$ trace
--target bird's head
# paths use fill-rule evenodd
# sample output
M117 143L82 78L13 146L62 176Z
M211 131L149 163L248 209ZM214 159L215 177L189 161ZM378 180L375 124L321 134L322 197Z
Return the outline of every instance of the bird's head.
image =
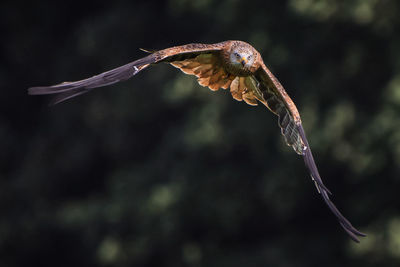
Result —
M253 49L248 49L247 47L239 46L235 46L237 47L232 47L232 49L230 53L230 63L236 67L244 69L248 69L253 65L255 58L254 51L251 50Z

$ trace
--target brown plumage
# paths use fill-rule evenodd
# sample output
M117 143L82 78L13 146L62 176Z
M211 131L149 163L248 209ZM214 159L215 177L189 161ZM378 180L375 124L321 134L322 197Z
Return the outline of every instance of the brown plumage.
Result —
M302 155L312 178L319 192L330 209L338 219L340 224L354 241L359 242L357 236L366 236L351 225L349 221L339 212L329 197L330 192L323 183L317 168L302 125L299 113L295 105L280 83L265 65L259 53L250 44L240 41L228 41L215 44L190 44L173 47L154 52L147 56L117 68L83 80L72 82L66 82L52 86L36 87L29 88L29 94L35 95L46 94L56 94L51 104L56 104L89 91L94 88L110 85L130 78L151 65L163 62L168 63L187 74L196 76L200 85L208 87L214 91L220 88L229 89L234 99L245 102L250 105L256 105L259 101L278 116L278 122L287 144L293 148L297 154Z

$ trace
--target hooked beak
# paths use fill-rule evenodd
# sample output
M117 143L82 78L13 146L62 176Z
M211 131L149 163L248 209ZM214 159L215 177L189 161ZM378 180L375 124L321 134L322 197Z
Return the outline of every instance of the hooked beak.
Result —
M247 58L243 57L242 56L241 61L242 66L245 66L247 63Z

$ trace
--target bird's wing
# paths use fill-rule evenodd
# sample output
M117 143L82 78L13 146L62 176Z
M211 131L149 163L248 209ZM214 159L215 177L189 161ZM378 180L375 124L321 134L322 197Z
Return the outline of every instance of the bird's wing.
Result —
M359 242L357 236L366 236L352 226L352 225L339 211L329 198L330 191L326 188L321 179L319 172L317 168L309 145L302 125L299 113L295 105L275 76L270 71L262 61L261 66L254 74L255 81L256 85L255 89L256 93L255 97L271 110L274 113L278 116L279 125L288 145L292 146L296 152L304 157L305 164L310 172L311 177L314 181L318 191L322 196L328 206L338 219L340 224L354 241Z
M51 86L30 87L27 92L32 95L53 94L58 94L52 99L52 104L56 104L89 91L94 88L101 87L123 81L128 79L135 75L142 70L146 68L151 64L163 62L174 64L179 64L179 62L187 62L194 58L199 57L199 62L204 61L208 64L207 60L219 66L219 62L215 61L216 57L213 55L226 47L229 43L229 41L215 44L190 44L168 48L163 50L157 51L147 56L122 66L86 79L70 82L65 82ZM183 63L181 69L187 69L188 66ZM213 88L215 88L214 83L208 83L207 85L211 84ZM204 70L205 69L200 69L200 75Z
M194 57L182 59L180 58L176 58L168 59L170 62L170 64L179 69L186 74L195 75L198 79L198 83L203 86L208 87L212 90L215 91L220 88L227 89L231 84L235 77L232 75L227 73L222 63L221 57L219 53L212 52L210 53L203 53L198 55Z

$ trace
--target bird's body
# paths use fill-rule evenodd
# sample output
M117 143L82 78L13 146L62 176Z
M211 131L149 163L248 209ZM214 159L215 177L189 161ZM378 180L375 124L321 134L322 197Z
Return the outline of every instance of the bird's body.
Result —
M87 92L94 88L112 84L129 79L137 73L153 64L157 64L162 62L170 64L187 74L196 76L200 85L208 87L212 90L229 89L234 99L245 102L250 105L257 105L259 101L279 117L278 122L287 144L293 148L297 154L302 155L312 178L319 192L331 210L337 217L341 225L354 241L358 241L357 236L366 236L354 228L351 224L337 209L329 197L330 192L322 182L302 126L300 115L295 105L280 83L265 65L258 51L249 44L241 41L226 41L215 44L190 44L177 46L154 52L147 56L117 68L83 80L72 82L66 82L52 86L38 87L29 88L29 93L34 95L45 94L56 94L52 104L58 103Z

